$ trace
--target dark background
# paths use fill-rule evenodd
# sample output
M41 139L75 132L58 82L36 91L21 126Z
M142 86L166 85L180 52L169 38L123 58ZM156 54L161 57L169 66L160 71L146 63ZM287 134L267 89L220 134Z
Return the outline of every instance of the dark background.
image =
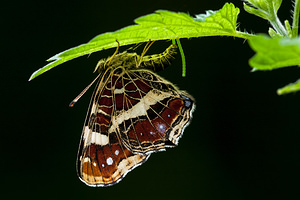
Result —
M98 60L114 53L113 49L78 58L55 68L32 81L28 82L30 75L36 70L46 64L45 60L59 52L86 42L98 34L119 29L132 24L135 18L162 9L185 12L192 15L202 13L206 10L219 10L226 1L214 0L202 1L198 0L164 1L160 0L142 1L133 0L111 1L37 1L28 1L6 1L1 3L1 71L0 75L1 85L1 195L7 199L158 199L291 199L299 195L300 140L299 133L300 106L299 101L300 93L277 97L276 89L298 79L300 70L296 67L267 72L258 72L252 73L247 61L254 53L243 39L227 37L216 37L181 40L187 60L187 78L181 78L181 61L179 55L173 65L159 74L194 96L197 102L197 106L192 123L186 129L178 147L152 155L146 163L132 171L117 185L105 188L90 188L80 181L76 174L75 163L80 136L88 105L93 89L90 89L72 109L67 106L96 76L92 72ZM256 33L267 32L268 28L267 22L245 12L242 7L242 1L232 1L242 10L239 16L240 30ZM279 14L282 20L290 18L291 1L285 1ZM153 47L150 53L158 53L168 46L171 42L159 41Z

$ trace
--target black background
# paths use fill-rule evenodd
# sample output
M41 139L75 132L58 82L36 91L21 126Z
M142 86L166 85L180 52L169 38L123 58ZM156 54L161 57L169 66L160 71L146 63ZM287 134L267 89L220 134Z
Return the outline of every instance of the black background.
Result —
M99 1L38 1L6 1L1 3L1 74L1 175L1 196L11 199L165 199L290 199L299 195L299 148L300 93L277 97L276 89L298 79L300 70L296 67L267 72L258 72L252 73L247 61L254 53L243 39L227 37L216 37L181 40L187 60L187 78L181 78L181 61L179 55L172 66L159 74L194 96L197 102L197 106L192 123L186 129L178 147L152 155L146 163L132 171L117 185L105 188L90 188L80 181L76 175L75 162L81 132L92 90L87 92L72 109L67 106L95 76L92 72L97 61L112 54L113 49L78 58L53 69L30 82L27 81L33 72L46 64L45 60L59 52L86 42L98 34L119 29L132 24L135 18L162 9L186 12L192 15L219 9L224 5L225 1L216 0L202 1L197 0L165 1L160 0L142 1L133 0ZM245 12L242 7L242 1L233 1L241 10L239 17L240 29L255 33L267 32L268 28L267 22ZM279 14L282 20L290 18L291 1L285 1ZM171 42L159 41L153 47L150 53L158 53L168 46Z

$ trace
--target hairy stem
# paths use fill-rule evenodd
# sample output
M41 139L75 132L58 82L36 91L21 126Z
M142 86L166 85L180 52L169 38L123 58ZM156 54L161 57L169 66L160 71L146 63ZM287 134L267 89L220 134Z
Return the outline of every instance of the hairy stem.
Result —
M273 16L277 16L273 19L275 20L270 20L270 22L273 27L276 31L278 33L282 35L283 36L288 37L288 34L285 28L281 22L280 21L276 14Z
M293 17L292 32L292 37L294 38L298 36L298 30L299 20L300 4L300 0L295 0L294 8Z

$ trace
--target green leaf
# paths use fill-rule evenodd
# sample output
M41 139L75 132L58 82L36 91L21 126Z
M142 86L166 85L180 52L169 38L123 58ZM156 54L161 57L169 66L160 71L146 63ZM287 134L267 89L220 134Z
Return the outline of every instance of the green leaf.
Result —
M260 70L271 70L291 66L300 65L300 38L271 38L267 36L261 35L259 36L253 37L249 39L249 44L256 53L256 55L250 59L249 63L253 70L253 71Z
M284 21L285 25L285 28L287 31L289 38L293 38L293 35L291 26L288 20L286 20Z
M136 25L129 26L114 32L108 32L97 36L87 43L67 50L55 55L46 61L53 61L32 74L29 80L33 79L45 72L65 62L84 55L88 55L95 52L115 47L118 45L116 40L119 42L120 46L127 45L137 44L137 43L160 40L170 40L174 39L198 37L211 36L232 36L246 39L252 36L252 35L242 32L236 30L237 23L236 20L240 10L232 4L226 3L221 10L214 12L210 12L204 19L202 15L200 22L198 18L193 18L187 14L183 13L177 13L163 10L159 10L154 13L139 18L135 20Z
M269 36L271 36L273 38L282 38L283 36L277 33L273 28L269 28L268 32Z
M280 95L286 94L294 92L300 91L300 79L299 79L294 83L292 83L284 87L277 90L277 94Z
M287 31L283 25L280 21L277 15L278 10L281 6L282 0L246 0L246 3L244 3L244 9L249 13L257 16L269 21L273 28L276 30L277 34L279 34L283 36L288 36L288 35ZM249 5L245 4L248 3Z
M250 4L252 6L250 6L245 3L244 4L244 9L248 12L252 14L256 15L264 19L269 20L275 19L277 15L277 12L281 5L282 1L283 0L246 0L246 2Z
M255 15L263 19L268 20L270 17L268 13L262 10L260 10L256 8L254 8L250 6L245 3L244 2L244 7L245 11L246 11L251 14Z

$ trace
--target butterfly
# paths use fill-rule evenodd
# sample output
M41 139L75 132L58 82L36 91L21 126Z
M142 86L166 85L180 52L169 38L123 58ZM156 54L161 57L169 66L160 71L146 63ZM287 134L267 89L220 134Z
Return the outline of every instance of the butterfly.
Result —
M124 52L120 53L115 52L113 56L100 60L95 68L99 72L97 85L92 96L83 129L78 152L77 161L77 172L80 179L87 185L100 187L114 185L124 178L125 175L136 167L144 163L149 157L151 153L165 150L166 147L173 147L177 145L185 127L189 124L195 106L193 97L186 92L180 90L171 83L156 74L155 72L161 70L170 63L177 51L177 46L172 43L163 53L145 56L145 53L149 47L145 48L142 54Z

